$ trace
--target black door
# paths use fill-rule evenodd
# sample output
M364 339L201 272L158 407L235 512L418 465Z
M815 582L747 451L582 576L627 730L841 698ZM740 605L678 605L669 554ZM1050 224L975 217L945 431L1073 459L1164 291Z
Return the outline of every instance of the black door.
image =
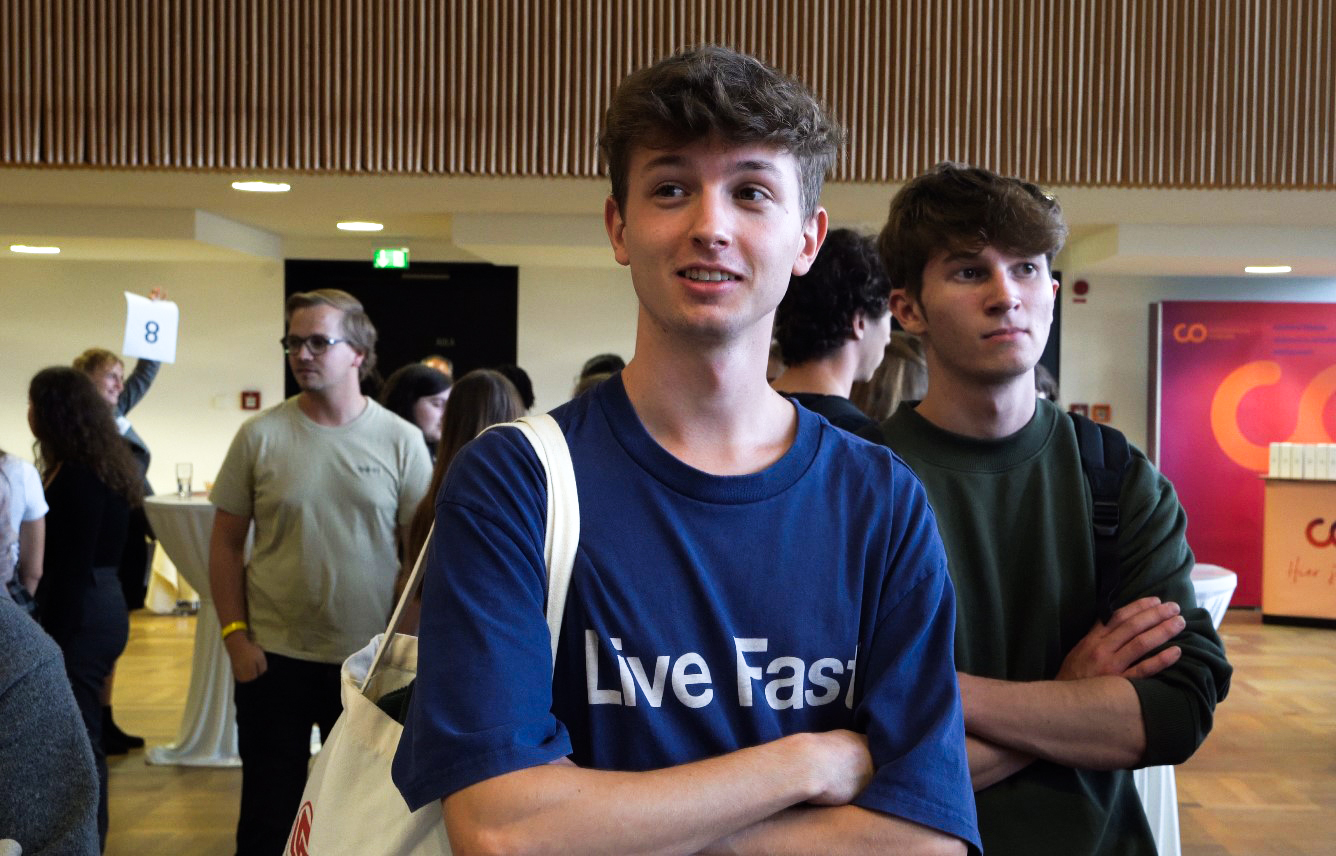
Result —
M285 265L285 295L324 288L339 288L359 298L378 331L377 372L385 378L397 368L434 353L453 360L456 378L469 370L516 362L518 291L518 268L481 263L414 263L406 270L374 269L370 262L288 260ZM289 372L285 372L287 396L299 392Z

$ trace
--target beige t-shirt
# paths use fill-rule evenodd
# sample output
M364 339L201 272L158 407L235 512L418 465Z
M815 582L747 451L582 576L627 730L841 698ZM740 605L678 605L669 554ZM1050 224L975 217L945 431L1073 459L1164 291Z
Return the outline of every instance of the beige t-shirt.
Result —
M369 399L365 412L339 428L318 425L302 414L295 397L248 420L234 438L209 498L218 509L255 520L255 545L246 572L247 619L256 642L267 651L305 660L338 663L385 629L393 599L393 584L398 566L396 529L409 523L430 482L431 464L419 429Z

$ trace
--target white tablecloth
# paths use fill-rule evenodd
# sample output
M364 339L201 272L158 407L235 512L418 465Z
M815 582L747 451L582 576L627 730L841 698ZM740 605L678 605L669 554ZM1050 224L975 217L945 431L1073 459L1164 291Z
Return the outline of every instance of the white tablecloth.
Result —
M1175 775L1173 766L1156 766L1133 771L1134 781L1141 797L1160 856L1181 856L1180 837ZM1199 564L1194 567L1191 576L1198 605L1207 610L1215 627L1219 628L1237 584L1236 573L1215 565Z
M170 745L150 748L147 753L148 763L199 766L231 767L240 765L238 750L233 697L234 686L230 663L220 638L220 629L212 601L208 577L208 556L215 508L203 497L178 498L174 493L146 498L145 508L159 542L178 570L198 593L200 605L196 619L195 645L186 704L176 741Z

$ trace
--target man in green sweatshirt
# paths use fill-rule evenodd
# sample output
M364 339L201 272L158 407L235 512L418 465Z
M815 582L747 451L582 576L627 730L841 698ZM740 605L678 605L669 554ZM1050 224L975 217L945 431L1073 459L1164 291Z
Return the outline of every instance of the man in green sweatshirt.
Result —
M1119 498L1118 571L1108 623L1099 619L1090 490L1084 475L1073 422L1050 402L1036 399L1033 372L1048 338L1057 288L1049 267L1067 234L1058 202L1033 184L961 165L943 164L907 184L895 197L877 244L892 282L891 308L906 330L923 338L929 371L929 390L922 401L906 403L871 435L897 451L922 479L936 513L957 594L956 656L982 840L987 853L1155 854L1155 847L1129 771L1136 767L1183 762L1210 731L1215 704L1227 693L1231 670L1206 610L1197 608L1190 579L1194 559L1185 539L1186 517L1170 483L1133 447Z

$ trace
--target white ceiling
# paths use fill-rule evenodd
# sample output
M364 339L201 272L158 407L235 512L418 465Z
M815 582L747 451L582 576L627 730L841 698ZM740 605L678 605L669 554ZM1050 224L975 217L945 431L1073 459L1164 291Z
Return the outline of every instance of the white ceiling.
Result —
M594 267L613 265L603 232L602 209L608 186L603 179L526 179L276 175L246 173L107 170L0 169L0 248L13 243L52 244L62 247L60 259L217 261L262 258L368 258L376 246L408 246L416 260L484 260L507 264ZM1241 275L1243 264L1288 263L1296 276L1336 276L1336 192L1133 190L1055 188L1073 230L1065 261L1082 272L1145 275ZM876 230L895 187L888 185L829 184L824 199L834 224ZM289 182L293 190L280 195L232 191L231 181L258 177ZM333 224L348 219L382 221L385 231L371 235L338 232Z

